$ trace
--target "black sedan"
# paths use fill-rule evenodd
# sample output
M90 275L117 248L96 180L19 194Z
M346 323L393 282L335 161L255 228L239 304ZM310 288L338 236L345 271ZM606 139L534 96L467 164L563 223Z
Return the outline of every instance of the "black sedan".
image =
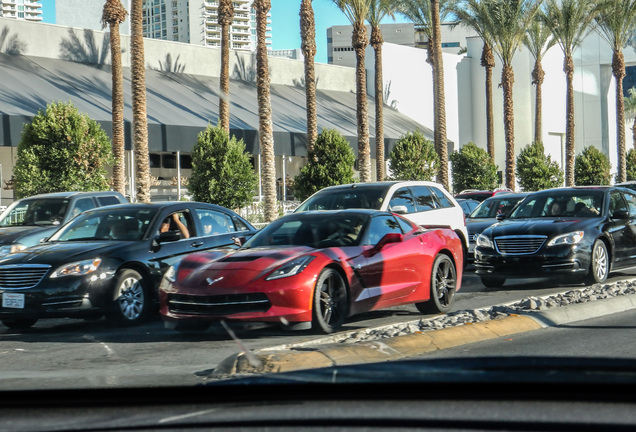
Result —
M238 239L250 237L257 231L251 224L230 210L211 204L192 202L174 202L168 203L128 204L108 206L83 213L62 227L48 241L0 259L0 321L9 328L29 328L40 318L53 317L92 317L104 315L118 324L130 325L138 323L158 310L158 285L166 269L187 253L221 247L235 247Z
M571 280L576 277L591 283L600 283L606 280L611 270L636 266L636 192L621 187L601 186L557 188L529 194L504 220L485 229L477 238L475 252L475 269L486 287L502 286L507 278L525 278L555 276L564 276Z
M474 252L477 236L485 229L497 222L497 217L505 217L511 212L515 205L523 199L529 193L501 193L491 197L481 202L477 208L473 210L470 215L466 217L466 226L469 238L469 250L467 259L468 263L474 261Z

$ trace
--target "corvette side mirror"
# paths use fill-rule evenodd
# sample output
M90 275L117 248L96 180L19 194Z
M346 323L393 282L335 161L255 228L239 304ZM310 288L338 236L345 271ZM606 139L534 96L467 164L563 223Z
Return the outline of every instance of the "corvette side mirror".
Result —
M373 248L369 250L369 255L373 255L379 252L388 244L401 242L403 238L403 235L399 233L388 233L380 239L380 240Z

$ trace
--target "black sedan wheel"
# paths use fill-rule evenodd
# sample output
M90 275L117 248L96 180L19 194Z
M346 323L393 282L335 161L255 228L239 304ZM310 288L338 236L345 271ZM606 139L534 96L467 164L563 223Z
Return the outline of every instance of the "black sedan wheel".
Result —
M130 269L122 269L116 277L113 299L109 313L109 318L116 323L122 325L134 325L141 322L147 317L151 301L145 282L141 276L137 271Z
M439 254L435 259L432 267L430 285L430 297L429 301L416 304L417 309L422 313L428 314L435 313L445 313L449 312L452 306L457 285L457 276L455 264L446 254Z
M502 277L492 276L483 276L480 278L483 285L488 288L498 288L503 286L506 280L506 279Z
M348 312L348 297L346 284L339 272L334 269L328 268L324 268L318 277L314 292L313 313L312 328L319 329L326 333L331 333L339 329L345 321Z
M37 322L37 318L28 319L30 318L18 318L14 319L5 319L1 322L7 327L14 330L24 330L29 328L33 326Z
M592 250L590 272L587 278L587 282L592 283L602 283L606 281L609 273L609 258L606 245L602 240L596 240L593 246Z

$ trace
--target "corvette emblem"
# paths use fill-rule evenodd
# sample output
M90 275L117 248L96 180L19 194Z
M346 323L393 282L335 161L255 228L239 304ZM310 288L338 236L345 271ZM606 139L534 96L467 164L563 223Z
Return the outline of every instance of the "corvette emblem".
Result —
M213 280L209 278L206 278L206 280L208 283L208 285L211 285L223 279L223 277L219 277L219 278Z

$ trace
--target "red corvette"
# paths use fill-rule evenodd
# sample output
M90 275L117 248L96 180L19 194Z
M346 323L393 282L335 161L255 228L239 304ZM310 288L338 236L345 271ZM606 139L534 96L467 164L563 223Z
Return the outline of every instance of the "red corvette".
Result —
M423 228L396 214L373 210L341 210L296 213L285 216L271 223L251 238L240 249L190 254L166 273L160 287L160 311L166 327L182 330L205 329L214 321L233 320L280 323L287 329L318 329L328 333L337 330L348 317L363 312L405 304L414 304L421 313L445 313L450 310L456 292L460 289L462 274L462 241L451 228Z

